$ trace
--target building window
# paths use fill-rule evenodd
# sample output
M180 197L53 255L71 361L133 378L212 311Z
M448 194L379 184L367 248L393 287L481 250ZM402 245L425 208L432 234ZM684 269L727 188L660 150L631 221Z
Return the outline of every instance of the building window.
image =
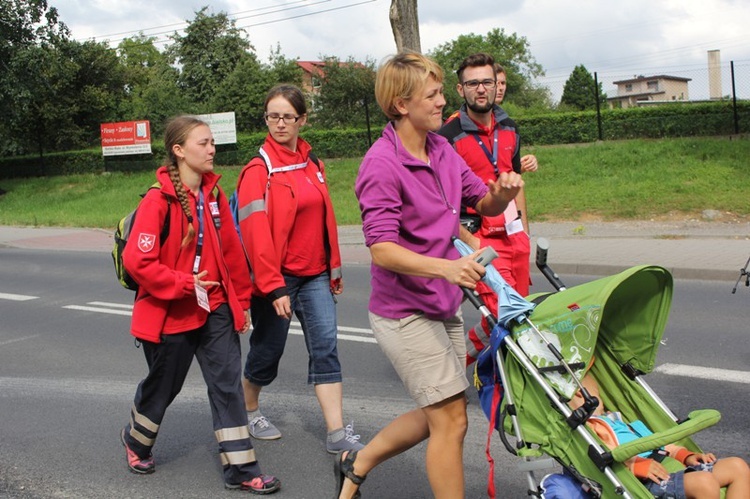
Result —
M320 78L316 77L317 76L312 76L311 80L312 84L312 87L316 89L321 87L321 82Z
M631 84L625 84L625 88L626 92L631 92L633 88L633 85Z
M653 91L658 91L658 81L648 81L647 84L647 89Z

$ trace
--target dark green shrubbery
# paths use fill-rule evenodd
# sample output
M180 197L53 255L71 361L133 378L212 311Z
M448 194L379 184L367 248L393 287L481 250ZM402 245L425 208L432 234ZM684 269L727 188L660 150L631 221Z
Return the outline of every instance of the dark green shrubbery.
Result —
M641 138L657 138L735 134L734 115L731 101L713 103L673 104L639 108L604 110L601 114L603 140L619 140ZM103 158L99 148L50 154L43 157L33 156L0 158L0 178L60 175L109 171L123 171L154 169L163 162L165 155L163 145L155 143L151 155L122 156ZM521 131L524 145L537 145L591 142L599 140L596 114L593 110L537 115L516 120ZM370 144L380 136L382 128L372 128L369 139L367 129L319 129L306 126L300 134L312 144L317 155L322 158L357 157L364 155ZM265 132L239 135L237 143L217 146L216 163L220 165L244 165L258 150L265 138ZM750 133L750 101L737 102L739 131L743 133Z

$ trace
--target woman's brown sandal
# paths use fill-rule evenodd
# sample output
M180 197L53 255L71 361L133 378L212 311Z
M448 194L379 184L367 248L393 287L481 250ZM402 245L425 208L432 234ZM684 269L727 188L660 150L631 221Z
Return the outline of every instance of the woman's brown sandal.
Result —
M359 486L365 481L366 477L356 475L353 470L353 465L358 451L341 451L336 456L334 470L337 481L337 499L340 495L346 478L352 481L355 485ZM361 496L359 490L354 494L353 499L359 499ZM347 452L346 457L343 457L344 452Z

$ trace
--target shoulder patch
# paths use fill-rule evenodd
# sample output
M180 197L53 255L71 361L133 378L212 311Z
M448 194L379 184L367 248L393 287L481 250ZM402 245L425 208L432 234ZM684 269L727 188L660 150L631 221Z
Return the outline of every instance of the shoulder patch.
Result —
M155 245L156 236L152 234L140 233L138 237L138 247L143 253L147 253L154 249Z

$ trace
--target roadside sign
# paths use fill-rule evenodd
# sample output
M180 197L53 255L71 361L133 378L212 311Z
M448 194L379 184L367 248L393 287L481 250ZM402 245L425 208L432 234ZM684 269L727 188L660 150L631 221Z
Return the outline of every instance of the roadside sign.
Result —
M148 154L152 152L151 147L150 124L146 119L141 121L133 121L101 124L101 141L103 156L127 155L136 154Z
M232 144L237 142L235 112L224 112L211 114L197 115L196 117L207 123L211 130L216 144Z

